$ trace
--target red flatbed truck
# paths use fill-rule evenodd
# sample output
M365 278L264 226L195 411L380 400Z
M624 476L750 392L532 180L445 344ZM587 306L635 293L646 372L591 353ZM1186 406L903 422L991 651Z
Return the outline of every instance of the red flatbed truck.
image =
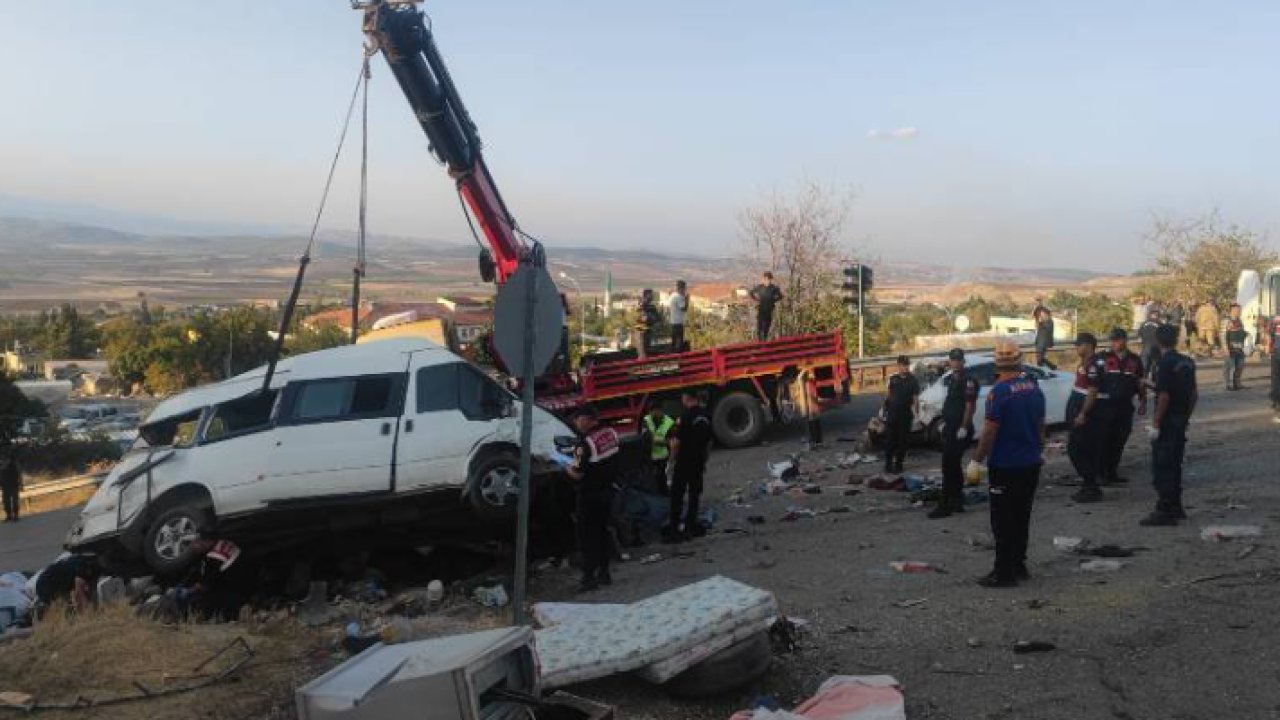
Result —
M558 414L568 414L575 408L588 403L598 408L602 419L624 432L637 432L644 413L653 402L670 403L688 388L705 396L717 443L725 447L741 447L759 442L769 420L788 421L794 414L796 392L803 392L804 383L797 381L805 371L813 377L817 404L825 409L849 401L850 368L840 332L791 336L765 341L753 341L679 353L657 355L646 358L592 360L588 355L581 365L576 389L561 392L547 391L538 395L538 405Z

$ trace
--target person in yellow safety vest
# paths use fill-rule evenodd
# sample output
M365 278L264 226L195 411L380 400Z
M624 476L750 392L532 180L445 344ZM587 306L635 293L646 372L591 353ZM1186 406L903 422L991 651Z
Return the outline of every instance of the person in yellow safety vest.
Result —
M654 403L651 407L649 412L643 419L643 434L650 447L650 458L656 485L660 494L668 495L668 469L669 451L667 435L675 424L674 420L665 413L660 404Z

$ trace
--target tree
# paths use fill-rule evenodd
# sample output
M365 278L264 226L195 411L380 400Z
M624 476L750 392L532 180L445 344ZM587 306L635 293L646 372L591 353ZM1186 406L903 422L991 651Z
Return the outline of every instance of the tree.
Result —
M1160 279L1154 279L1143 287L1145 292L1159 299L1189 303L1211 301L1220 303L1235 298L1237 278L1244 269L1262 270L1276 262L1277 257L1274 251L1264 245L1263 238L1251 231L1223 221L1216 210L1198 218L1184 219L1156 218L1147 240L1154 250L1154 268Z
M40 339L39 348L47 359L86 359L94 356L97 346L98 337L92 321L81 317L75 307L69 303L64 303L60 308L47 316Z
M852 197L838 195L817 183L809 183L793 196L775 195L759 205L746 209L741 216L741 234L748 260L758 268L773 270L784 297L782 307L775 317L775 328L780 335L828 331L843 324L848 311L828 300L839 297L839 266L850 263L855 254L843 237Z

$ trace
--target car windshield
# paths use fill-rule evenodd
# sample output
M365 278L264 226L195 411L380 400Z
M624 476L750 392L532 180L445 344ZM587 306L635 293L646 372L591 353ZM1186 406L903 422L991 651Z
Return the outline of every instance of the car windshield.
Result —
M186 413L168 418L139 428L139 436L149 447L178 446L189 445L194 439L196 431L202 410L198 409Z

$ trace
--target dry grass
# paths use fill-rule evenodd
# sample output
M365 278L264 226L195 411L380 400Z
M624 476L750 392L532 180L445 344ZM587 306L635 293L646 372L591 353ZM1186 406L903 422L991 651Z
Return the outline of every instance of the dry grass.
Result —
M43 710L38 715L48 718L120 718L131 720L146 718L292 718L293 689L339 661L329 655L327 637L286 621L264 624L184 625L168 626L135 617L131 608L118 606L73 619L56 612L37 625L31 638L0 646L0 690L30 693L38 704L72 703L82 698L90 703L141 692L135 681L152 692L191 684L220 673L244 655L237 647L197 673L197 666L240 636L252 647L255 656L227 681L189 692L82 710ZM7 714L18 715L23 711L11 710Z

